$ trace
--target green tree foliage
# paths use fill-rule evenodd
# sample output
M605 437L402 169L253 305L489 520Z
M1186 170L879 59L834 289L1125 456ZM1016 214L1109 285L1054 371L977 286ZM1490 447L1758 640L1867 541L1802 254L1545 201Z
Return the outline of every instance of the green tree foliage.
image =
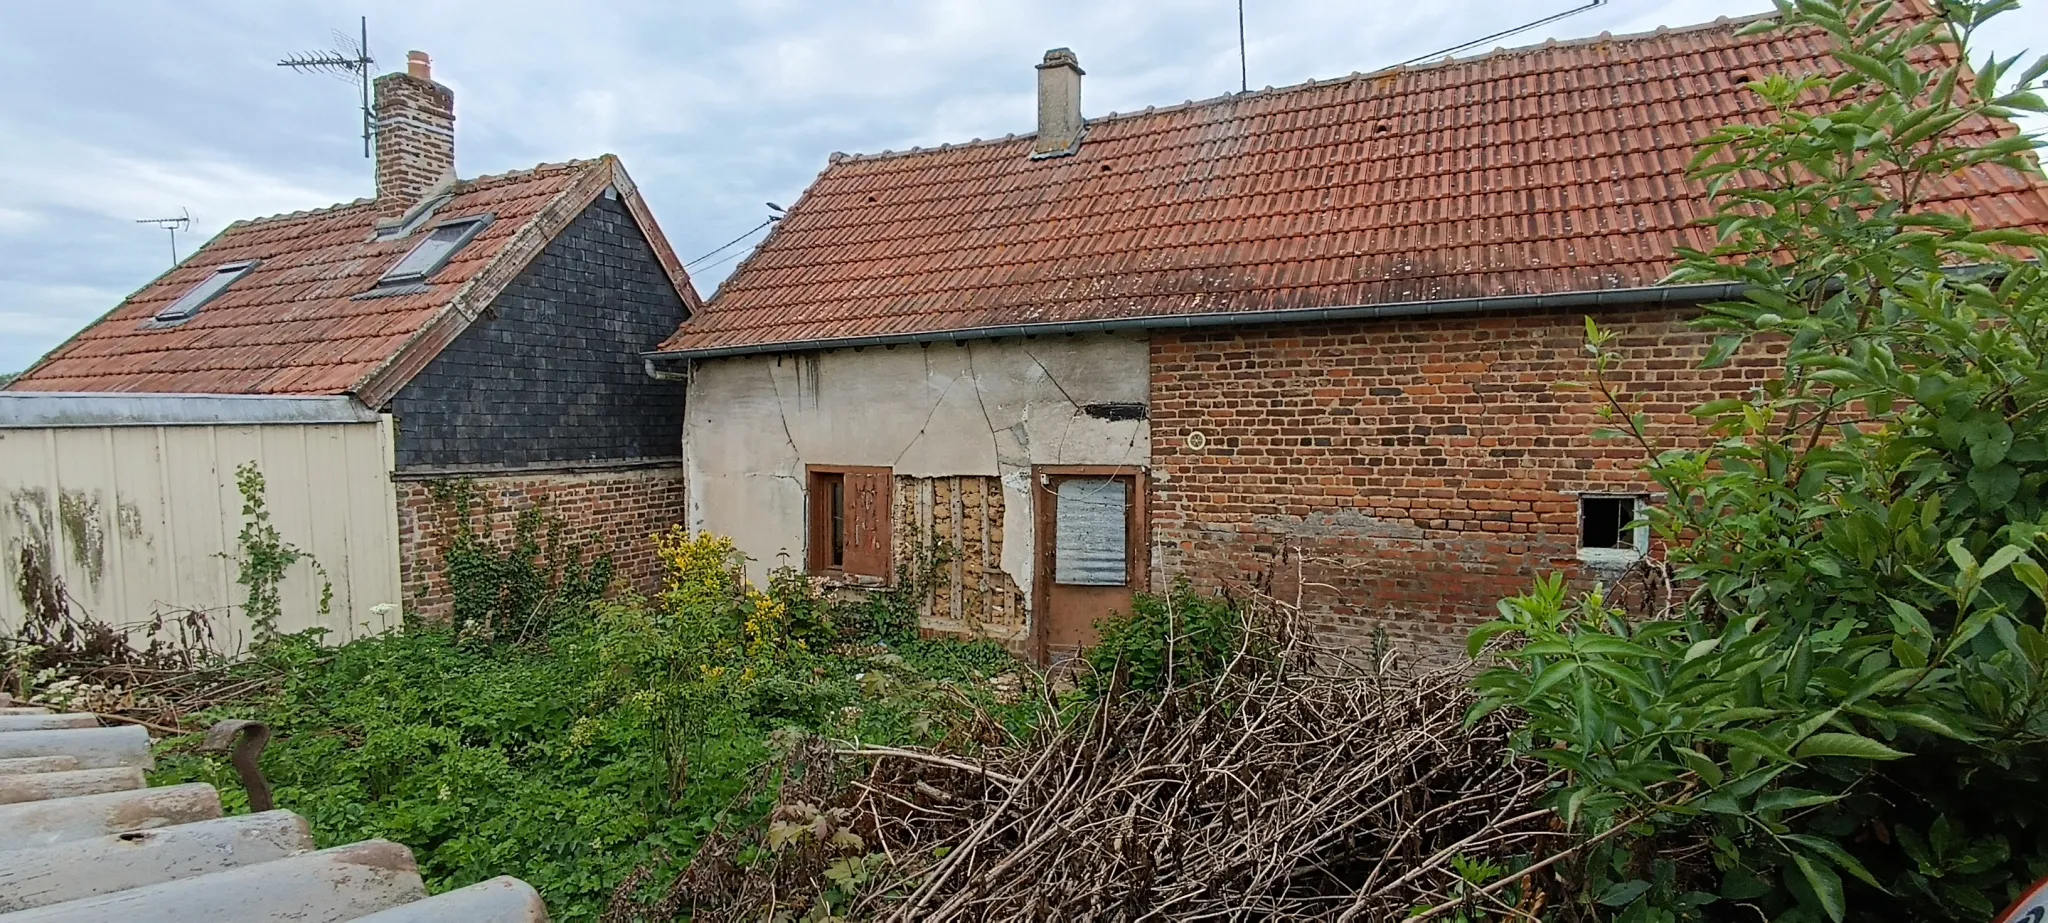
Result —
M1862 0L1780 0L1780 26L1827 32L1841 76L1774 75L1751 85L1773 117L1706 137L1693 169L1712 189L1717 246L1687 254L1675 281L1731 281L1749 286L1744 300L1708 306L1702 324L1720 332L1709 366L1753 345L1782 351L1782 366L1756 389L1696 408L1714 441L1698 451L1660 446L1634 402L1610 381L1622 358L1589 319L1594 391L1607 403L1612 436L1638 445L1667 501L1646 514L1688 595L1670 612L1632 620L1598 592L1575 597L1556 579L1501 605L1501 618L1473 634L1474 651L1501 635L1500 665L1479 677L1484 709L1511 707L1527 716L1526 751L1565 771L1555 806L1569 823L1601 838L1580 872L1581 905L1622 919L1983 920L2048 867L2048 635L2043 634L2048 482L2048 282L2036 260L2048 240L2029 231L1980 229L1939 202L1956 174L2034 173L2029 136L1993 136L1985 119L2044 112L2037 90L2048 64L1985 57L1970 70L1967 49L2013 0L1944 0L1942 21Z

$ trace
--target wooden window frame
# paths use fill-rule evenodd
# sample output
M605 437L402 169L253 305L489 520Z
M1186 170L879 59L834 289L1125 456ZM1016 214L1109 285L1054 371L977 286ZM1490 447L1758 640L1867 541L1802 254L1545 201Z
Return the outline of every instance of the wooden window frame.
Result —
M810 575L886 583L893 579L893 468L878 466L807 465L805 487L806 539L805 568ZM878 478L877 519L872 525L880 547L878 555L851 554L845 545L853 540L856 525L845 510L846 501L851 495L844 487L848 475ZM841 485L840 518L842 533L841 562L831 561L832 549L833 509L827 496L821 496L822 486L835 483Z

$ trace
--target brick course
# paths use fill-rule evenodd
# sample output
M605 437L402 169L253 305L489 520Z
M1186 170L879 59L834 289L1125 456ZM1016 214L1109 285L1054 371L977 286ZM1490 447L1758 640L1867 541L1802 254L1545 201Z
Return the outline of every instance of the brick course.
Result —
M1439 652L1460 643L1471 626L1491 617L1497 599L1523 591L1535 576L1557 570L1589 580L1578 556L1578 492L1649 492L1637 451L1595 439L1597 399L1592 393L1558 389L1555 383L1584 381L1591 372L1581 313L1541 313L1154 334L1151 343L1152 520L1156 585L1184 576L1205 588L1264 586L1284 600L1298 597L1323 627L1343 640L1365 644L1382 627L1390 638ZM1750 350L1719 370L1697 368L1713 336L1690 329L1676 311L1601 315L1628 359L1615 377L1625 390L1645 395L1653 433L1680 444L1697 444L1702 430L1687 410L1709 399L1739 393L1777 366L1764 350ZM1187 444L1198 429L1207 442L1199 452Z
M519 513L539 505L564 522L564 540L590 542L585 560L607 552L613 557L615 588L646 592L657 588L662 570L650 537L683 521L685 498L683 469L667 466L627 470L524 474L471 478L478 502L472 522L501 549L511 545ZM443 572L444 552L457 527L452 504L433 498L434 480L401 480L398 491L401 578L407 610L425 618L446 619L451 611L451 600Z

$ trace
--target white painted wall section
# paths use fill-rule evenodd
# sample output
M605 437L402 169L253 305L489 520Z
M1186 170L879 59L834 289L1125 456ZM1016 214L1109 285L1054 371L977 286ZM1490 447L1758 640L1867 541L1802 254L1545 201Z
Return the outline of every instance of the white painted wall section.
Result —
M1029 473L1033 465L1110 465L1142 471L1150 457L1149 432L1146 420L1106 420L1083 410L1090 403L1146 404L1148 397L1148 346L1144 338L1098 335L834 351L818 354L743 357L700 361L692 369L684 431L689 527L729 535L752 560L749 573L757 581L778 564L802 565L805 536L805 465L888 466L900 477L986 476L1002 478L1005 505L1002 567L1029 598L1032 582L1033 523Z

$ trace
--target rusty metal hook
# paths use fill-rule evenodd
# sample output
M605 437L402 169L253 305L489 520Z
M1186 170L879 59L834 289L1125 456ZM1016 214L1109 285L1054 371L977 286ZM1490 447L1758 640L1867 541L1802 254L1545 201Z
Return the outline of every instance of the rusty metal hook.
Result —
M271 729L263 722L244 719L229 719L218 722L208 730L200 747L201 751L226 752L232 747L231 760L247 793L252 812L268 811L274 807L271 790L260 769L259 760L272 735ZM239 743L234 741L239 733Z

